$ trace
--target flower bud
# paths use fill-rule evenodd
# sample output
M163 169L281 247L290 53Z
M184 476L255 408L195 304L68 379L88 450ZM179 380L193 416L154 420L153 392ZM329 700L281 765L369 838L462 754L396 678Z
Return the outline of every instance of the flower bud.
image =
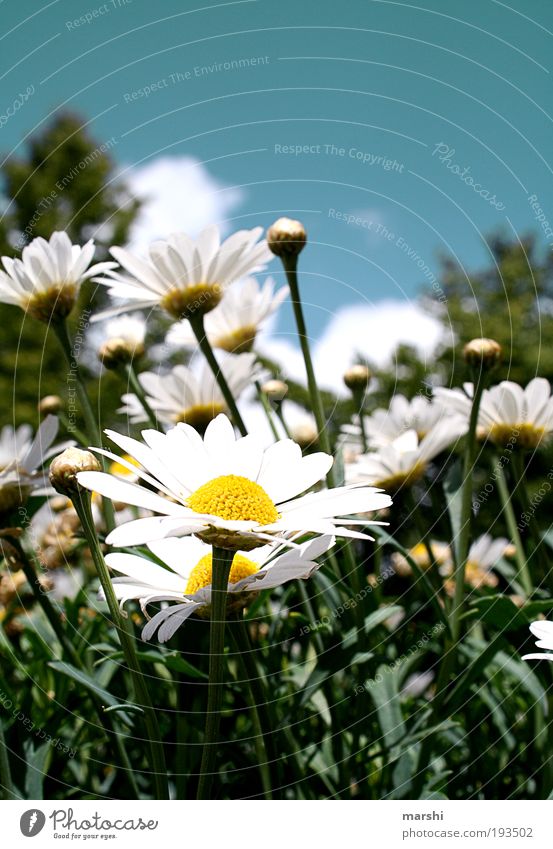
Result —
M106 368L116 370L120 365L125 365L130 363L144 352L144 347L133 344L122 338L111 338L102 344L98 352L98 357Z
M297 256L301 252L305 245L307 240L307 235L303 224L299 221L283 217L279 219L268 229L267 236L268 245L271 251L276 255L280 257L291 256Z
M70 496L81 489L77 479L77 473L87 471L101 471L101 466L98 460L91 452L77 448L68 448L55 458L50 465L49 480L54 489L61 494Z
M368 388L372 375L370 370L366 365L356 364L346 371L343 377L344 383L349 390L353 392L360 391L364 391Z
M502 348L495 340L487 338L476 338L467 343L464 347L463 352L463 356L467 365L478 368L480 367L488 371L494 368L502 359Z
M41 399L38 405L38 410L41 415L45 416L58 413L63 405L62 399L56 395L47 395Z
M262 392L267 395L268 398L273 401L282 401L288 392L288 387L286 383L277 379L272 379L261 385Z
M318 442L319 436L315 423L310 420L305 419L290 428L292 439L304 450L314 446Z

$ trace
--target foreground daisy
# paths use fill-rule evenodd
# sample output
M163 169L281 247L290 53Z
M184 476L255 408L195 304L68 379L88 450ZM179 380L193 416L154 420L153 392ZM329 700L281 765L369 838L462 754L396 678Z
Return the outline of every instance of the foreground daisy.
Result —
M159 421L171 424L183 422L202 430L219 414L227 411L227 407L219 385L206 361L194 362L191 367L177 365L167 374L161 375L151 372L142 373L138 378L146 394L147 401ZM256 366L256 355L245 353L238 355L227 355L220 365L220 369L229 386L234 398L238 399L246 387L251 386L260 372ZM117 411L127 415L132 422L145 422L148 418L138 398L133 394L126 394L121 398L125 405Z
M420 441L414 429L407 431L389 444L383 446L377 451L362 455L354 462L346 465L346 480L353 482L364 482L373 484L392 493L402 486L412 485L423 476L430 462L445 449L457 441L467 430L467 424L460 418L443 419L436 425Z
M255 279L250 277L232 286L225 294L220 304L206 316L205 331L211 346L233 353L239 353L252 350L258 332L268 317L276 311L290 291L287 286L282 287L278 292L274 293L275 284L272 278L268 278L262 288ZM187 320L173 326L167 336L168 344L178 346L196 346L196 340Z
M94 241L90 240L82 247L73 245L65 232L54 232L48 242L40 236L23 249L21 259L13 259L5 256L1 259L6 271L0 271L0 302L16 305L35 318L48 322L53 316L64 318L69 314L76 300L81 282L97 274L115 268L116 262L103 262L90 266L95 250Z
M47 459L60 452L65 446L52 446L58 431L58 419L54 416L47 416L42 423L34 439L31 439L31 428L26 424L15 430L7 425L2 429L0 437L0 513L4 513L24 503L31 494L42 494L49 490L47 473L41 469Z
M537 638L536 647L546 649L546 652L537 653L531 653L523 656L522 660L538 660L543 659L553 661L553 622L544 620L539 620L530 624L529 628L533 635Z
M122 298L128 302L126 306L116 307L95 317L95 321L105 315L158 306L177 319L203 315L218 305L226 288L240 277L263 269L272 256L265 243L259 241L263 232L262 227L236 232L221 244L218 227L209 227L194 240L185 233L174 233L165 240L156 241L150 245L148 259L141 259L128 251L117 247L111 248L111 253L130 277L113 270L109 270L109 279L100 278L96 281L109 286L109 294L114 298Z
M484 390L479 411L477 435L483 439L487 438L501 447L517 444L524 448L536 448L553 433L553 401L549 382L543 378L535 378L524 388L511 381L504 381L488 390ZM473 384L467 383L462 390L441 388L434 390L439 403L461 413L467 421L472 407Z
M133 521L116 528L107 538L109 544L121 546L144 543L169 536L197 535L206 542L230 550L251 550L263 542L280 543L284 535L297 532L367 538L365 534L342 526L359 524L370 525L370 521L347 518L352 514L381 510L391 505L391 497L373 488L357 484L301 495L323 479L332 465L334 458L324 453L314 453L303 457L299 446L291 440L281 440L264 449L253 435L237 438L226 415L219 415L207 428L203 439L192 426L180 423L164 434L151 430L142 431L144 443L107 430L111 440L141 464L142 470L133 469L141 479L162 494L101 472L82 472L77 477L81 485L115 500L152 510L161 516ZM125 465L119 457L99 449L101 453Z
M157 630L159 642L166 642L189 616L194 613L203 617L209 614L212 574L212 552L210 546L193 537L160 540L148 546L154 555L165 564L165 568L143 557L131 554L113 553L106 557L107 566L124 577L113 578L115 594L122 604L132 599L138 599L144 612L149 604L156 602L174 602L154 616L143 629L142 637L148 641ZM228 581L228 608L237 610L245 606L255 593L276 587L293 580L307 578L320 567L315 560L333 546L333 537L322 536L289 551L276 551L270 546L264 546L249 552L235 552Z

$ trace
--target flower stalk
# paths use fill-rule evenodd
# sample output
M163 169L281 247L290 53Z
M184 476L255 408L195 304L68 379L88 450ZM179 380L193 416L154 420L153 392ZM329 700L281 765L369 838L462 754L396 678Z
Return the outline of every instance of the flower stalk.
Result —
M485 372L481 369L474 368L474 392L465 447L461 504L461 515L460 528L455 560L454 579L455 584L454 597L450 615L452 639L454 643L458 640L460 632L460 620L463 608L465 587L465 576L471 532L472 496L472 487L475 457L476 433L480 404L485 386Z
M90 494L79 488L73 499L73 503L82 525L109 609L112 620L117 632L125 659L131 675L135 696L143 709L157 799L168 799L169 797L165 759L157 718L143 674L141 670L134 643L134 639L126 628L97 536L92 515Z
M223 696L224 670L225 664L224 653L225 643L226 607L229 575L235 553L214 545L212 551L212 583L211 587L208 696L204 742L197 795L198 800L211 798L215 769Z
M505 518L510 537L515 547L515 555L521 584L528 598L533 592L533 584L513 508L512 501L502 467L498 462L495 467L495 471L498 489Z
M330 443L326 429L326 422L322 400L315 374L310 348L299 288L297 268L298 264L298 255L294 253L286 253L280 256L286 275L290 291L296 325L307 375L308 388L312 405L312 410L319 434L319 443L322 451L331 454ZM333 473L331 469L326 476L329 486L335 486Z
M63 319L59 319L52 322L52 327L58 339L66 360L70 373L74 375L79 399L88 437L92 445L100 446L102 442L101 434L90 402L85 384L82 377L77 359L73 354L72 345L68 330L67 322ZM108 499L102 498L102 507L107 529L112 530L115 525L113 503ZM106 463L102 457L102 465L106 470Z
M130 386L140 402L145 412L152 427L157 430L159 427L156 415L148 402L147 397L138 378L132 362L130 362L124 365L124 370Z
M220 388L233 421L242 436L247 435L247 430L230 389L223 373L218 364L209 341L205 332L204 321L203 315L196 314L189 317L190 324L201 351L208 363Z

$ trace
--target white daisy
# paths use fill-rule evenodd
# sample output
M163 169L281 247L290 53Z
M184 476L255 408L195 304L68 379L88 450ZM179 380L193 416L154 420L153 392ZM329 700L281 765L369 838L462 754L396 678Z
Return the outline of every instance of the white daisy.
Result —
M141 315L121 315L114 318L107 322L105 328L105 340L119 339L139 354L143 353L146 333L146 322L143 316Z
M94 241L90 240L82 247L73 245L65 232L54 232L48 242L39 236L23 249L21 260L2 256L2 262L6 271L0 271L0 302L17 305L34 317L48 322L53 316L64 317L68 315L74 304L82 281L96 274L115 268L117 263L103 262L90 266L95 250Z
M145 392L148 403L160 422L172 424L183 422L203 430L219 413L227 412L227 406L217 381L206 361L194 360L191 366L177 365L169 373L162 375L151 372L141 373L138 378ZM227 382L234 398L238 399L246 387L252 385L259 371L256 365L256 356L252 353L236 354L227 354L220 364L221 371ZM133 394L126 394L121 398L125 405L117 411L126 415L133 422L146 422L148 418L138 398Z
M404 396L399 394L392 398L388 409L378 408L369 416L364 416L364 425L366 436L372 447L379 448L392 442L408 430L415 430L420 441L440 421L451 414L450 410L434 403L425 396L416 396L410 401ZM343 432L356 436L361 435L359 426L345 426Z
M164 434L151 430L142 431L143 443L107 430L111 440L141 464L143 470L133 469L141 479L163 493L159 495L148 489L101 472L81 472L77 478L84 487L125 503L150 509L162 515L128 523L117 528L108 536L108 543L121 546L137 544L167 537L197 534L206 542L232 550L249 550L264 542L280 543L283 535L299 532L367 538L365 534L341 526L372 523L348 518L350 514L380 510L391 505L390 496L360 484L315 492L298 497L323 479L332 465L334 458L321 452L303 457L299 446L291 440L281 440L264 449L253 435L237 438L226 415L220 415L207 426L204 438L192 427L181 422ZM98 449L102 453L124 464L120 458Z
M537 639L536 643L536 647L548 650L542 653L531 653L523 656L522 660L537 660L544 659L553 661L553 622L544 620L539 620L530 624L530 630Z
M517 444L524 448L536 448L553 433L553 401L549 382L543 378L535 378L524 388L511 381L505 381L483 392L478 417L478 438L487 438L501 447ZM462 389L439 388L434 391L439 403L463 415L468 422L472 405L473 384L467 382Z
M225 294L220 304L205 317L205 333L212 347L222 349L232 353L239 353L252 350L258 332L266 319L277 310L289 292L287 285L274 294L275 281L268 277L261 289L255 278L249 277L233 285ZM189 324L186 320L173 325L167 336L167 343L179 347L196 346L196 339Z
M139 599L143 611L152 602L173 602L154 616L144 628L142 635L145 640L150 639L158 629L159 642L166 642L192 613L206 616L211 599L212 548L195 537L159 540L148 545L153 554L167 566L167 569L141 556L123 553L111 553L105 559L110 568L124 576L113 579L115 593L121 604L132 599ZM293 550L276 552L272 546L264 546L248 552L235 552L228 581L228 606L232 609L244 608L253 593L274 588L292 580L307 578L320 567L315 561L335 543L333 537L322 536L301 545Z
M392 492L404 485L410 486L422 477L429 463L446 448L457 441L467 430L466 422L460 418L452 417L438 422L420 441L415 430L409 430L390 443L381 447L378 451L368 453L360 456L352 463L346 464L346 480L352 482L366 482Z
M94 321L108 314L116 314L134 309L161 307L173 317L179 319L207 313L219 304L226 288L240 277L263 269L272 256L264 240L259 242L263 228L238 231L221 244L218 228L214 226L203 231L195 241L184 233L174 233L165 240L156 241L150 245L148 259L142 259L121 248L113 247L110 252L130 276L125 276L116 271L109 271L109 279L99 278L97 282L110 286L109 293L112 297L126 299L127 306L116 307L94 317Z
M6 425L2 430L0 440L0 512L3 513L13 509L26 501L31 494L39 495L51 491L48 482L48 473L40 469L46 460L63 450L68 444L52 446L58 431L58 419L54 416L47 416L42 423L34 439L31 439L31 428L25 424L16 431Z

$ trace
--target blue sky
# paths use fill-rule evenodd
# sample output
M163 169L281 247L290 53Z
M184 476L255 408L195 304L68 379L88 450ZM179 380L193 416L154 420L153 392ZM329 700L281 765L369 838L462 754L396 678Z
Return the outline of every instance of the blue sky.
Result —
M323 3L318 0L249 0L209 5L206 0L148 2L131 0L56 0L48 3L4 1L0 7L2 22L2 114L29 85L35 89L22 108L0 128L1 150L18 154L27 136L63 106L81 112L98 141L113 138L112 154L130 175L150 175L149 185L158 181L158 171L147 171L161 157L172 157L175 177L166 181L174 230L198 221L196 189L205 185L211 194L209 215L227 220L227 229L268 224L281 213L301 217L307 226L312 246L303 255L303 284L312 334L320 336L341 307L399 299L408 303L437 269L437 252L453 253L469 268L488 262L487 234L498 227L513 235L537 228L537 204L551 221L553 124L550 113L553 6L548 0L475 0L462 4L448 0L424 0L423 5L375 0ZM282 333L291 328L291 310L286 306L278 322ZM196 170L196 188L190 188L191 156ZM553 239L541 233L544 246Z

